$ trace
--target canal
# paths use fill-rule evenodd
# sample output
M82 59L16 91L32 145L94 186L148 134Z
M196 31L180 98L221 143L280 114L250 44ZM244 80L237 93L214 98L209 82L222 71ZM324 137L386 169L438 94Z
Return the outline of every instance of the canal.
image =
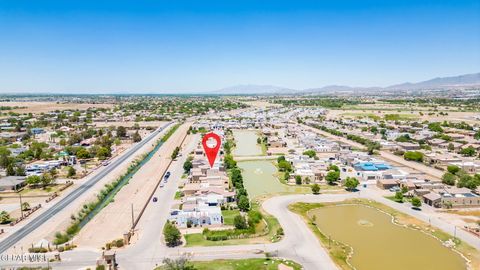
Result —
M233 130L234 139L235 139L236 146L234 150L234 156L255 156L262 155L262 151L261 147L257 142L258 135L256 130Z

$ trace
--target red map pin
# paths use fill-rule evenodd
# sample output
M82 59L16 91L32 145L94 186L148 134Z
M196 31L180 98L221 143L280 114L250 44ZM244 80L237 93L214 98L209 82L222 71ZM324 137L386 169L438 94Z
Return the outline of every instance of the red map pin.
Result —
M212 132L211 132L204 135L202 142L203 147L209 162L210 166L213 167L213 165L218 154L221 144L221 138L216 134ZM215 145L214 143L211 139L215 140Z

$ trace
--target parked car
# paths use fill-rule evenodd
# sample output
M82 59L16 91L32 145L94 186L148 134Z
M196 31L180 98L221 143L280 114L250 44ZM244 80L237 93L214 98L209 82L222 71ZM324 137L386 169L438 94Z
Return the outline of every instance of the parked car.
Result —
M168 179L170 177L171 173L168 171L167 171L164 177L166 179Z
M153 202L157 202L158 201L157 197L153 197Z

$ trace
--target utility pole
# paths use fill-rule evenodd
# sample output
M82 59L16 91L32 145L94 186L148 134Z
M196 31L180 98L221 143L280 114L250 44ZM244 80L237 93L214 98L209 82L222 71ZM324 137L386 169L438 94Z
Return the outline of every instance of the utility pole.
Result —
M23 218L24 217L23 212L22 200L21 193L19 193L20 208L21 212L21 217Z
M131 205L131 212L132 226L132 230L134 226L134 217L133 206L133 202Z

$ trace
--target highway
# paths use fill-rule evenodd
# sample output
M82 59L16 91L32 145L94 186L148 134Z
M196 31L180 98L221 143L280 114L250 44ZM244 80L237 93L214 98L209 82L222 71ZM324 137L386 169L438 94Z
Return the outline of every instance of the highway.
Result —
M0 242L0 253L3 253L37 228L59 212L96 184L96 183L120 165L142 147L148 143L159 133L172 124L172 122L170 122L154 131L141 141L135 145L117 159L102 169L90 179L79 187L67 195L53 206L32 220L17 231L14 232L9 236Z

